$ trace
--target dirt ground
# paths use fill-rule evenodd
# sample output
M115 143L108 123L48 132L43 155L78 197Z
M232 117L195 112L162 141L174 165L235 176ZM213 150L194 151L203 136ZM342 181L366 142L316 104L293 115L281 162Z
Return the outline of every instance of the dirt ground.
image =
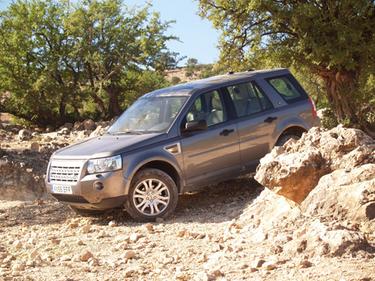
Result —
M309 259L298 254L288 256L275 249L273 239L261 239L256 243L242 232L236 231L236 221L246 207L261 193L263 188L251 180L243 179L213 187L201 192L181 196L175 215L167 221L150 224L135 223L129 216L118 210L96 217L85 218L77 216L66 206L53 201L24 202L18 201L0 201L0 280L142 280L341 280L375 280L375 260L373 254L338 257L316 257Z

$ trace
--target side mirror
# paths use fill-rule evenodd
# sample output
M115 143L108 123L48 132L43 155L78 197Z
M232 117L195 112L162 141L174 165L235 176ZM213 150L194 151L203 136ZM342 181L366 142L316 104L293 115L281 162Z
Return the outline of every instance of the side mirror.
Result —
M207 124L206 120L198 120L200 121L195 121L187 122L185 126L185 132L202 131L207 129Z

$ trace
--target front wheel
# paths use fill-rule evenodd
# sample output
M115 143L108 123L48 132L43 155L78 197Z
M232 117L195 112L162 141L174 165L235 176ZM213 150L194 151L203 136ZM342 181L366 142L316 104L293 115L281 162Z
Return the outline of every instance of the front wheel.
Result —
M157 169L144 169L137 173L129 189L128 199L125 204L126 210L132 218L138 221L154 221L158 218L166 218L170 216L176 208L178 199L178 192L176 184L172 178L166 173Z

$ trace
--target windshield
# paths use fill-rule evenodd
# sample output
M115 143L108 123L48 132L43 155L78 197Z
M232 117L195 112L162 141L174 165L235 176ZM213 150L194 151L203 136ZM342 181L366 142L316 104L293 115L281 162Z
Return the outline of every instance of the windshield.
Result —
M170 126L187 98L186 96L170 96L168 97L158 97L142 98L138 100L126 110L110 128L107 132L110 134L153 133L166 131Z

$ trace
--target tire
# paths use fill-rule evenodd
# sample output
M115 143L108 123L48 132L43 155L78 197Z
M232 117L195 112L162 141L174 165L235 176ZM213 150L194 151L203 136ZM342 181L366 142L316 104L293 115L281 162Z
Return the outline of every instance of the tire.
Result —
M158 218L162 218L164 219L170 216L174 211L177 205L178 199L178 191L175 181L166 173L157 169L145 169L138 172L135 176L129 189L128 198L125 204L126 210L131 217L137 221L145 222L146 221L154 221Z
M107 211L105 210L98 210L84 209L80 209L70 205L69 207L78 215L84 217L89 217L98 216L103 214Z
M275 146L283 146L288 140L293 139L297 140L300 139L301 136L299 136L295 134L285 134L287 135L282 135L278 140Z

